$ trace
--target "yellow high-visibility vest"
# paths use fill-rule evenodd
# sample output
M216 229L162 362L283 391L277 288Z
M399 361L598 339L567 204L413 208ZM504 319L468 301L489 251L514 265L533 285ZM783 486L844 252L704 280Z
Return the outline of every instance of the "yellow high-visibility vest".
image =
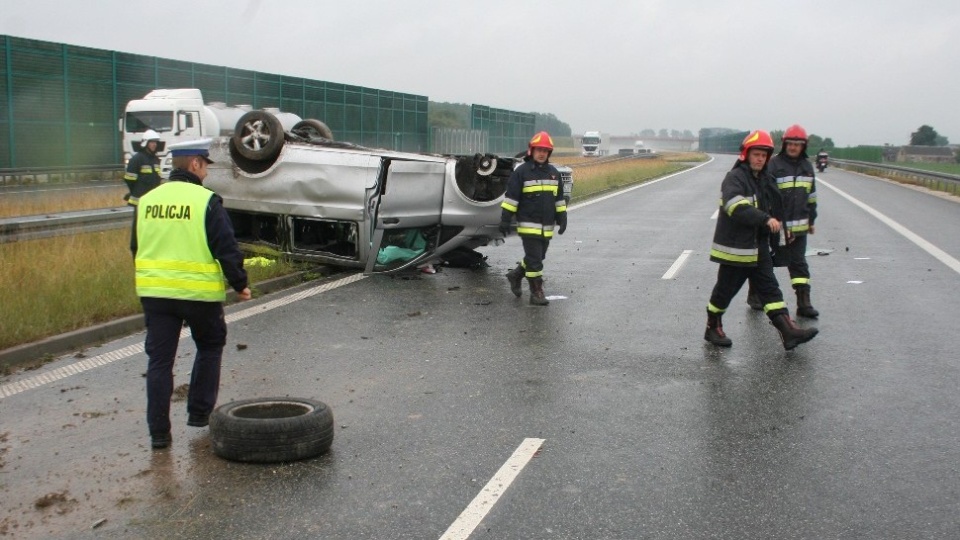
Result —
M135 259L137 296L218 302L226 301L224 278L219 262L215 260L208 246L205 225L206 210L213 192L201 186L181 181L173 181L161 185L140 198L137 208L137 251Z

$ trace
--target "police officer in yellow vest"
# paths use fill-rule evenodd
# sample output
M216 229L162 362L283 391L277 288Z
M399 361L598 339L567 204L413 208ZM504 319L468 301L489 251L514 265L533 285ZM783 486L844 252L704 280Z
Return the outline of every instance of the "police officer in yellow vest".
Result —
M225 296L224 276L241 301L251 297L243 261L231 223L219 196L201 185L208 172L210 138L170 145L174 168L168 182L143 195L139 200L131 245L135 260L137 293L141 300L147 330L145 348L148 358L147 381L147 420L153 448L166 448L171 442L170 406L173 389L173 367L181 330L185 322L190 329L197 351L192 371L187 402L188 426L205 427L216 403L219 386L221 360L227 332L223 307Z

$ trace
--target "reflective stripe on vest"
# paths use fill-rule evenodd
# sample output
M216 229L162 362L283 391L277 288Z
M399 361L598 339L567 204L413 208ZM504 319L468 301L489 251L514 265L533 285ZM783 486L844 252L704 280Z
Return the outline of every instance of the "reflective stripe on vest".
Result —
M175 181L163 184L140 198L137 208L137 220L136 289L138 296L217 302L225 301L224 278L219 264L213 257L207 243L205 223L206 210L212 194L210 190L187 182Z

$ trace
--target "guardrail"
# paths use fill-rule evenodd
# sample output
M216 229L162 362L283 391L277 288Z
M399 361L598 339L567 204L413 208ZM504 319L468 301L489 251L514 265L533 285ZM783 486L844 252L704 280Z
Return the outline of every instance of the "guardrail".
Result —
M120 164L111 164L109 165L75 166L53 167L29 167L0 169L0 186L16 186L62 184L70 184L116 180L122 177L124 166Z
M845 160L830 158L829 162L830 166L837 166L849 170L875 176L880 176L915 184L919 184L932 189L960 195L960 176L899 166L849 160Z
M52 237L56 236L108 230L132 226L133 212L133 207L122 207L29 216L24 216L0 219L0 243L5 243Z

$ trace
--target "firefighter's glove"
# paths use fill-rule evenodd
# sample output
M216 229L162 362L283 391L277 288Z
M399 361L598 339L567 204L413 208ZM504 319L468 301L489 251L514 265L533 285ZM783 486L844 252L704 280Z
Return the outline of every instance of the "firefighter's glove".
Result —
M557 216L557 223L559 226L557 233L560 235L564 234L567 227L567 215L565 211Z
M499 225L499 230L505 237L509 235L511 228L511 222L508 220L502 220Z

